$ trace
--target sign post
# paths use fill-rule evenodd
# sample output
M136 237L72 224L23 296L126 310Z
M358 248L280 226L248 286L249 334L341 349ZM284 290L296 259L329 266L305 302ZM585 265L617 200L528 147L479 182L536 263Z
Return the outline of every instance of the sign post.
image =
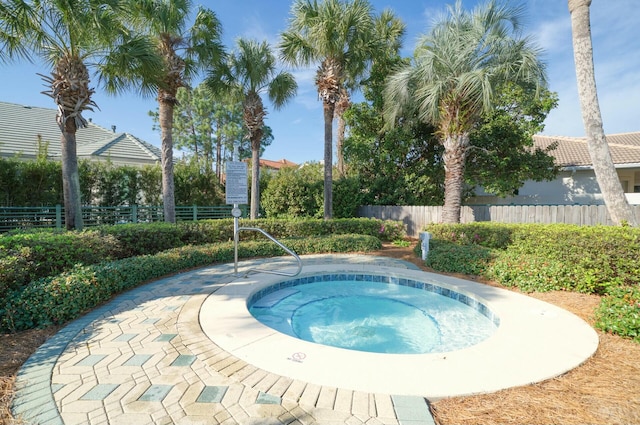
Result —
M238 275L238 252L239 230L239 219L243 213L238 207L239 204L248 204L247 164L238 160L238 145L234 144L233 161L226 163L226 182L225 186L226 204L233 206L231 213L234 218L234 274Z

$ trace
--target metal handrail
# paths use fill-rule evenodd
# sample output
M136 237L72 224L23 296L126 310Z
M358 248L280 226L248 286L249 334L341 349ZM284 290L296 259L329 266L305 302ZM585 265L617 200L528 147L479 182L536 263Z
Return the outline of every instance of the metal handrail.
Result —
M302 268L302 262L299 256L295 252L288 248L268 233L262 229L254 227L238 227L237 230L235 240L235 249L236 251L234 268L235 274L238 275L237 269L238 264L237 255L237 236L240 231L256 231L262 234L275 243L286 252L294 257L297 263L297 270L294 274L273 270L252 268L247 271L260 272L284 276L291 277L297 276L301 272Z

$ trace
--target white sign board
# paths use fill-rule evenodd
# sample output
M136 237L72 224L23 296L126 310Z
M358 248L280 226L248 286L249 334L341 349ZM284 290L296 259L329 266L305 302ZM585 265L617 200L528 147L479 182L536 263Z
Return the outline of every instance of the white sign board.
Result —
M226 162L226 204L248 204L248 200L247 165L245 162L232 161L234 162Z

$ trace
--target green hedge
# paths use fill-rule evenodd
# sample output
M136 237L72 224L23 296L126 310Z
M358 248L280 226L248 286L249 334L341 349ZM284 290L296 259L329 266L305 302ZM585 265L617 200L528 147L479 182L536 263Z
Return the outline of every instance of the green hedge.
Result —
M226 243L179 247L155 254L133 257L91 265L77 265L67 272L56 276L43 278L33 282L21 290L14 291L7 297L0 309L0 329L4 332L16 331L64 323L109 300L113 295L137 286L141 283L167 275L196 267L200 267L214 263L234 261L233 243ZM370 251L381 248L381 241L375 237L363 235L337 235L286 240L282 241L299 254L334 252ZM239 245L238 256L244 258L283 255L284 253L278 246L269 241L251 241Z
M426 228L433 236L433 242L444 241L460 246L471 246L476 245L492 249L492 261L488 262L482 274L507 286L516 286L526 291L571 290L586 293L606 294L609 288L640 283L640 259L637 254L640 250L640 228L604 226L549 225L535 224L497 224L475 223L455 225L431 225ZM446 259L439 259L437 250L431 262L446 263Z
M118 258L121 246L118 240L112 236L101 234L94 230L79 233L46 231L17 233L10 236L0 237L0 294L5 294L9 291L19 289L33 280L46 276L58 274L78 264L92 264L106 260Z
M153 254L169 248L192 244L216 243L233 240L233 219L220 219L191 222L181 222L177 224L158 223L146 224L128 224L113 226L106 226L97 228L99 232L114 236L120 243L123 251L121 258L137 255ZM374 236L383 241L392 241L403 237L407 234L404 224L398 221L363 218L353 219L335 219L331 220L313 219L284 220L272 219L264 219L254 220L244 219L239 221L240 227L257 227L262 229L278 239L284 238L344 234L360 234ZM255 240L263 240L264 236L256 232L241 231L240 236L240 241Z
M432 235L427 265L439 271L479 275L507 286L517 287L525 292L559 290L605 295L597 312L596 326L601 329L640 341L640 256L640 228L604 226L593 226L522 224L475 223L454 225L430 225L426 228Z
M492 257L492 253L488 248L478 245L458 245L450 242L439 240L432 240L430 243L430 250L426 261L426 265L436 270L448 273L460 273L468 275L482 275L485 271Z
M198 245L231 241L233 237L233 219L190 222L138 224L128 224L98 227L82 232L39 231L29 232L15 232L0 237L0 297L12 290L20 289L33 280L61 273L78 264L89 265L111 259L119 259L143 255L150 255L170 249L188 245ZM405 228L402 222L362 218L350 219L320 220L316 219L294 220L241 220L240 225L244 227L260 227L278 239L297 237L347 234L359 234L373 236L384 241L392 241L405 236ZM264 236L256 232L240 232L241 241L266 240Z
M432 234L432 240L441 240L461 245L480 245L489 248L504 249L510 245L512 241L512 234L520 227L516 225L480 222L460 225L462 224L435 224L429 225L424 229Z
M596 311L596 325L599 329L626 337L630 338L640 343L640 287L636 285L631 287L619 287L611 290L611 293L602 300L600 305Z

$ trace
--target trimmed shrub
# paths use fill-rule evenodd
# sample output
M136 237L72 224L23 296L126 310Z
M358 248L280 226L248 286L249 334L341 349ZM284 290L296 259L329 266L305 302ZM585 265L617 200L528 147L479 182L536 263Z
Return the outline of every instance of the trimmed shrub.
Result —
M484 270L483 274L487 277L493 279L506 286L512 287L516 287L526 292L559 290L563 289L568 290L572 289L568 283L573 281L569 270L560 262L546 258L528 254L523 254L506 250L508 251L494 252L495 257L494 261Z
M3 332L16 331L64 323L109 300L113 295L134 287L144 282L184 270L216 263L233 261L234 255L233 243L228 243L180 247L152 255L139 256L87 266L79 265L58 276L43 278L33 282L21 290L12 291L0 308L0 328ZM338 235L313 238L304 238L282 241L300 254L328 252L346 252L375 250L381 247L380 240L372 236L358 235ZM284 255L282 249L269 241L263 242L251 241L239 244L238 255L242 258Z
M512 242L512 235L517 228L517 226L506 224L479 222L481 223L457 224L434 224L426 226L425 230L431 233L433 239L443 240L461 245L469 245L474 244L496 249L506 249Z
M439 240L431 240L430 245L429 254L427 258L426 265L436 270L449 273L460 273L470 275L482 275L485 271L492 257L491 251L487 248L477 245L461 245Z
M185 232L185 226L161 222L160 223L138 224L125 224L105 226L98 227L97 230L103 235L115 238L120 243L120 249L118 253L118 258L126 258L134 256L154 254L168 249L186 245L183 241L183 236Z
M383 220L368 218L353 218L351 219L334 219L330 220L316 219L280 220L263 219L259 220L240 220L240 227L259 227L276 238L297 237L304 237L308 235L362 234L376 237L383 241L388 242L406 237L406 227L401 221ZM263 238L263 236L256 234L241 232L242 240Z
M596 327L606 332L617 334L624 337L630 338L640 343L640 288L636 285L631 287L619 287L611 290L610 294L602 299L601 303L596 312Z
M77 264L88 265L108 260L155 254L169 249L189 245L198 245L233 241L233 219L223 219L192 222L136 224L103 226L81 232L59 232L55 231L15 232L0 237L0 298L12 290L20 289L34 280L64 272ZM241 220L241 226L262 228L278 239L328 235L357 234L373 236L384 241L396 240L405 236L405 228L402 222L360 218L327 220L314 219L294 220ZM240 232L240 241L266 241L264 236L256 232Z
M586 293L606 294L610 288L634 284L640 281L640 261L636 254L640 248L640 229L606 226L542 225L521 225L512 233L513 243L508 247L509 255L516 260L521 259L521 268L531 274L538 272L556 280L555 289L563 289ZM539 282L540 290L549 285L547 281L543 280Z
M640 261L636 254L640 248L640 229L626 227L561 225L472 223L452 225L431 225L426 228L434 236L432 240L442 240L462 247L477 245L494 249L494 260L487 262L483 275L509 286L516 286L526 291L570 290L586 293L606 294L610 288L640 282Z
M101 261L117 258L120 251L120 246L117 238L102 235L94 230L77 233L48 231L24 232L15 233L10 236L0 237L0 293L4 294L11 290L19 289L31 281L46 276L58 274L78 264L94 264Z
M596 314L596 327L640 342L640 260L637 254L640 250L640 228L601 226L484 224L476 223L455 225L431 225L427 228L434 236L427 264L437 270L470 274L481 274L504 285L516 287L526 292L539 291L562 290L604 295ZM481 251L487 247L489 253ZM491 234L494 229L497 235Z

